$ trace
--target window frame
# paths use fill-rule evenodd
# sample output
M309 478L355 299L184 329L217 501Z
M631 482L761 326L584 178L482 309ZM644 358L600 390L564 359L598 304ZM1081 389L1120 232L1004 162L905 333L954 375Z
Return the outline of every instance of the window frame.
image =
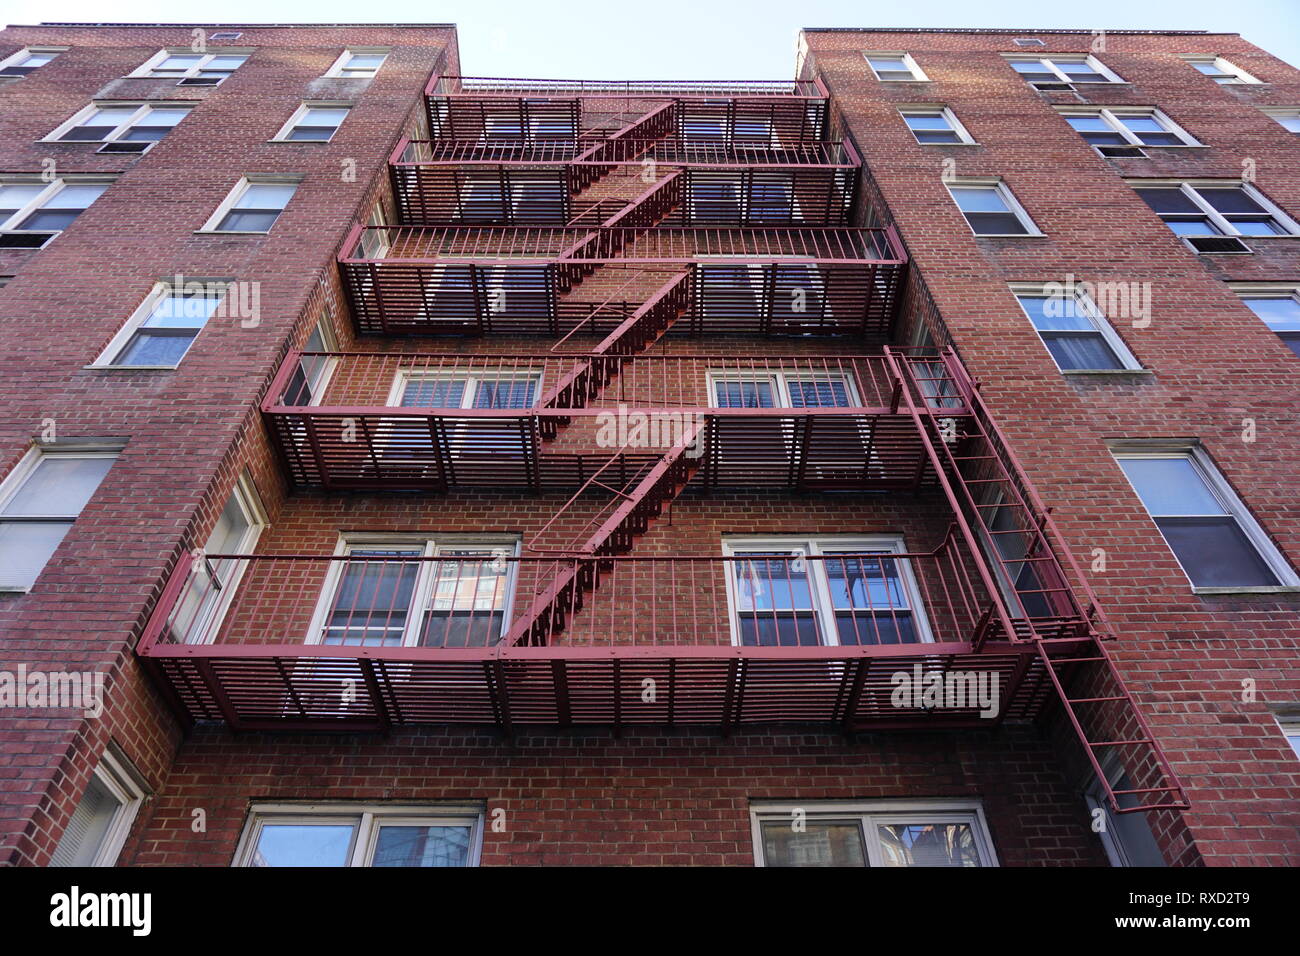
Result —
M1300 236L1300 224L1265 196L1251 183L1240 180L1226 179L1199 179L1131 178L1124 180L1132 189L1177 187L1184 196L1201 210L1216 228L1222 231L1217 235L1252 240L1284 239ZM1236 227L1199 194L1199 188L1239 188L1265 211L1285 232L1268 235L1241 233ZM1170 223L1159 213L1149 207L1143 198L1143 205L1168 228ZM1177 239L1184 240L1192 237L1177 233L1170 229Z
M116 360L133 340L137 331L152 314L154 307L171 293L174 284L169 280L158 280L131 315L96 358L84 368L100 370L105 369L134 371L149 370L173 370L179 367L212 316L209 315L190 338L185 350L173 365L133 365L117 364ZM205 289L213 285L228 286L234 280L209 278L186 279L186 285L191 282L204 285ZM218 299L214 311L221 308L221 304L230 292L226 291Z
M85 506L74 515L61 514L25 515L18 518L4 516L3 511L38 469L42 461L48 458L109 459L117 461L124 447L124 443L108 442L63 442L65 443L33 444L0 481L0 525L7 523L68 523L68 529L63 538L72 531ZM51 555L37 572L31 583L26 585L13 585L0 582L0 593L28 593L35 587L46 567L63 544L61 538ZM87 506L98 492L98 484L86 502ZM109 476L107 472L99 484Z
M1105 828L1096 831L1110 865L1115 868L1127 868L1141 866L1132 860L1132 848L1126 847L1119 837L1119 817L1112 809L1104 787L1095 773L1088 771L1085 775L1083 785L1084 801L1092 813L1100 809L1106 822ZM1108 786L1115 789L1126 772L1121 760L1113 751L1100 757L1099 764L1106 777ZM1144 818L1146 814L1134 813L1126 816Z
M807 822L836 822L857 818L866 852L866 868L884 868L879 849L878 824L916 822L920 814L926 823L964 823L970 826L981 867L1000 867L981 801L977 799L939 799L919 798L903 800L813 800L750 801L751 836L755 867L767 867L761 824L775 821L788 822L796 811L805 811Z
M72 174L59 177L48 183L44 189L25 205L19 208L7 219L0 220L0 234L35 235L49 235L41 246L19 247L9 247L35 249L43 248L58 237L68 226L58 230L40 229L21 229L16 226L34 213L44 208L52 199L69 186L92 185L104 185L106 190L116 179L116 175L97 175ZM0 186L41 184L42 180L37 176L0 176ZM102 196L103 192L83 208L78 217L91 207Z
M751 551L778 552L797 552L805 556L823 555L828 552L898 554L908 553L903 534L801 535L723 536L721 546L724 557L735 558ZM840 642L834 614L835 608L825 570L814 575L812 565L825 567L825 560L809 564L809 590L820 633L836 640L818 645L823 647L862 646L855 644L845 645ZM910 560L901 559L894 562L918 639L914 644L919 645L935 642L926 607ZM739 587L735 568L739 562L727 560L725 570L729 628L732 647L745 647L740 626Z
M150 57L132 72L127 74L127 78L139 78L176 80L176 86L214 87L221 85L246 64L256 51L253 47L224 48L214 52L202 53L189 48L176 47L162 49ZM194 79L214 58L240 56L246 57L244 62L221 78L212 83L197 84L184 82ZM201 58L181 76L164 75L155 77L153 70L172 56L197 56Z
M1242 303L1268 331L1272 333L1290 349L1291 336L1300 340L1300 330L1285 330L1287 334L1271 327L1245 303L1245 299L1256 298L1287 300L1294 301L1300 310L1300 282L1228 282L1229 289L1238 296Z
M951 108L945 105L905 104L897 107L898 113L903 120L906 127L912 134L919 145L944 147L957 146L974 146L979 144L964 126ZM921 140L914 129L907 123L908 115L933 116L941 116L958 138L958 143L928 143Z
M14 53L0 60L0 70L11 68L20 67L25 60L34 56L50 55L51 60L30 69L24 74L0 74L0 83L23 79L47 65L60 55L68 51L71 47L37 46L25 46Z
M155 110L185 110L188 114L170 128L173 129L186 119L197 103L186 101L93 101L49 133L39 142L79 144L97 144L101 146L121 140L137 125L149 125L140 123ZM136 111L126 120L114 128L112 132L100 139L62 139L63 135L81 125L88 119L103 109L124 108L132 106L137 107ZM153 140L138 153L146 152L162 140Z
M1049 72L1058 78L1055 82L1069 85L1072 89L1076 84L1095 87L1105 84L1128 84L1124 79L1091 54L1059 53L1038 57L1022 52L1001 54L1018 78L1024 76L1010 64L1012 60L1022 61L1037 60L1043 68L1043 72ZM1075 80L1057 66L1057 62L1064 63L1083 63L1089 66L1098 74L1104 78L1100 81ZM1027 84L1036 89L1035 82L1053 82L1024 80Z
M323 75L323 78L364 79L374 79L386 64L387 58L392 52L392 47L380 47L358 46L356 47L346 47ZM365 74L352 74L344 72L344 68L354 56L373 56L382 55L385 59L375 68L373 73Z
M1057 111L1063 118L1076 117L1099 118L1115 133L1121 136L1127 145L1143 149L1177 149L1197 147L1206 147L1162 111L1154 107L1120 106L1097 107L1077 106L1058 106ZM1182 141L1178 144L1147 144L1121 122L1120 117L1129 116L1152 119L1166 131ZM1093 149L1099 151L1098 145L1089 143ZM1083 133L1076 131L1082 138Z
M111 744L104 750L91 778L97 779L119 803L108 828L101 839L99 847L88 865L92 867L112 867L116 865L131 828L143 804L152 794L140 774L117 748ZM85 789L77 806L85 799Z
M1060 366L1033 320L1019 300L1020 296L1035 297L1047 297L1047 287L1050 283L1039 283L1010 283L1009 288L1018 306L1056 367L1063 375L1080 374L1139 372L1146 370L1116 330L1100 307L1084 289L1075 288L1073 298L1077 310L1082 306L1082 313L1091 323L1113 355L1120 363L1120 369L1065 369Z
M885 51L873 50L871 51L862 51L863 58L876 80L883 83L917 83L930 82L930 79L913 56L905 51ZM873 58L892 58L901 60L908 69L912 75L909 79L882 78L871 60Z
M480 864L484 828L485 807L481 804L405 804L330 802L312 803L254 803L250 808L230 865L234 867L250 867L264 827L269 821L281 825L320 825L348 823L355 827L344 868L371 867L380 827L399 821L398 825L432 826L463 825L470 826L470 842L466 866L473 867Z
M469 535L460 534L440 535L413 532L346 532L340 534L333 553L334 558L346 558L354 550L421 550L423 558L435 557L444 550L501 549L510 551L507 557L519 557L523 541L519 535L499 534ZM432 572L438 561L422 561L413 585L407 619L402 632L402 648L421 647L419 639L423 624L423 615L434 593L437 580ZM342 579L346 561L334 560L330 564L308 627L305 644L325 646L325 625ZM507 562L499 637L505 637L511 625L519 571L518 561ZM354 645L362 647L382 645ZM432 646L435 651L443 648Z
M1300 107L1260 107L1261 111L1275 121L1285 130L1295 136L1300 136ZM1298 128L1293 130L1287 127L1284 122L1287 118L1296 120Z
M1040 238L1045 236L1002 178L982 177L957 177L943 180L943 184L959 214L967 224L973 236L980 238ZM993 188L1000 197L1010 213L1014 214L1027 231L1023 233L978 233L961 208L953 191L953 187L976 187Z
M195 234L267 236L287 210L288 205L296 195L296 191L304 179L303 174L247 174L242 176L201 228ZM252 185L293 185L294 192L280 209L274 221L264 230L226 230L217 228Z
M1285 745L1292 751L1298 761L1300 758L1300 711L1294 712L1289 709L1273 713L1275 720L1283 737Z
M1263 85L1262 81L1225 58L1217 55L1197 54L1180 54L1181 58L1198 73L1218 85ZM1210 63L1222 73L1233 77L1222 82L1213 76L1195 69L1195 63Z
M355 105L352 101L302 101L289 118L279 129L269 142L284 143L320 144L332 142ZM311 109L342 109L347 113L333 129L326 139L292 139L288 136Z
M1273 542L1242 499L1238 496L1202 445L1176 441L1113 442L1110 449L1118 468L1148 519L1165 542L1170 556L1186 577L1193 594L1275 592L1292 590L1300 586L1300 576ZM1126 459L1183 459L1191 464L1209 492L1224 510L1223 515L1232 517L1261 560L1279 581L1277 585L1197 586L1156 522L1157 515L1151 513L1119 461Z

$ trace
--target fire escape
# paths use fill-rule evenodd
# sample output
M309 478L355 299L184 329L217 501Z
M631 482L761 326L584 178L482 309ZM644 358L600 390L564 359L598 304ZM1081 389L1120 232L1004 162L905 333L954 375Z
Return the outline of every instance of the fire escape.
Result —
M249 729L379 730L414 722L525 725L831 723L850 731L978 727L1035 716L1055 700L1120 812L1185 806L1182 792L1106 651L1109 625L971 379L953 353L867 346L887 339L902 293L907 257L893 229L856 227L859 158L850 143L827 139L827 94L817 83L600 83L435 77L426 92L427 138L402 140L391 156L390 173L401 225L353 227L338 259L356 330L384 347L343 353L291 352L274 379L261 411L294 488L356 491L506 488L565 500L519 555L497 555L496 580L513 582L511 600L482 599L483 556L366 555L370 593L405 593L424 579L454 596L467 581L481 598L465 613L426 611L423 625L394 603L359 626L335 604L320 609L318 592L358 559L300 555L186 555L171 576L137 650L181 716ZM637 555L634 544L686 489L941 492L953 515L944 541L927 553L798 558ZM738 335L829 343L820 353L748 357L655 349L668 339ZM969 703L899 699L899 673L937 683L971 675L997 679L996 714ZM827 620L776 594L806 569L810 561L847 586L834 640ZM541 337L545 348L512 354L393 349L394 338ZM769 407L719 402L712 383L779 375L796 384L799 400ZM653 442L601 438L601 429L637 418L666 422ZM304 401L293 383L306 364L333 368L323 400ZM471 381L488 400L452 400ZM394 380L425 385L380 398ZM915 582L914 598L901 597L902 566ZM1132 784L1109 788L1117 760Z

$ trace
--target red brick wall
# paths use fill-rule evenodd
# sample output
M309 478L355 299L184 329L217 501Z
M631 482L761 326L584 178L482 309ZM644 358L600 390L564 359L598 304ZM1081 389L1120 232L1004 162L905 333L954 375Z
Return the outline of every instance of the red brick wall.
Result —
M1257 188L1294 217L1300 214L1300 143L1257 106L1300 103L1300 73L1234 35L1162 36L1110 34L1094 55L1132 85L1088 88L1088 104L1156 106L1208 148L1150 151L1158 160L1103 160L1005 62L1000 53L1090 52L1091 34L813 32L804 71L822 76L857 142L959 352L984 392L1081 564L1091 566L1094 548L1106 549L1108 570L1090 577L1119 634L1114 656L1189 792L1191 834L1209 864L1293 864L1300 858L1300 765L1279 733L1269 708L1300 701L1300 595L1196 596L1106 448L1107 439L1197 437L1273 541L1294 563L1300 560L1300 514L1294 498L1295 461L1300 457L1295 408L1300 362L1222 283L1222 279L1300 281L1300 239L1261 240L1254 256L1197 257L1180 244L1120 176L1238 177L1253 163ZM1061 281L1072 272L1079 280L1152 282L1154 315L1147 329L1113 323L1138 358L1155 372L1153 378L1067 381L1057 370L1006 286L1013 281ZM944 159L953 160L957 176L1001 176L1047 238L980 239L973 236L941 182ZM897 104L923 102L949 105L980 145L961 147L919 146L898 115ZM862 56L864 50L909 51L931 79L926 85L875 81ZM1217 86L1177 56L1196 53L1222 55L1265 82L1262 86ZM1016 35L1041 35L1047 46L1019 50L1010 41ZM1258 441L1242 442L1243 419L1257 422ZM1258 699L1242 701L1243 679L1257 684Z

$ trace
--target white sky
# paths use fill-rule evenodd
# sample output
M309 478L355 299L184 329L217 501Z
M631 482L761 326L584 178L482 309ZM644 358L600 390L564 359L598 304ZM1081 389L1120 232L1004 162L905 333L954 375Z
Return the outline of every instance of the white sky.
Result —
M473 75L647 79L680 78L721 79L789 78L793 72L795 32L802 26L1015 27L1098 29L1201 29L1234 32L1294 65L1300 65L1300 0L1250 0L1244 4L1214 0L1098 0L1054 4L1036 0L1001 0L977 3L966 0L909 0L885 4L866 0L445 0L387 0L383 4L363 5L353 0L225 0L200 4L173 0L127 0L107 6L100 0L5 0L0 19L17 24L111 20L118 22L350 22L360 18L390 22L450 22L458 25L463 72Z

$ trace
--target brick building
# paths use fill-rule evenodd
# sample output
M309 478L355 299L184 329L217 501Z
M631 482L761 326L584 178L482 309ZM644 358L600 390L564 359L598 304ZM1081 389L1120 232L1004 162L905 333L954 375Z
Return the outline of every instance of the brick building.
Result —
M0 337L4 358L0 502L0 857L10 864L464 864L1275 865L1300 863L1299 525L1292 495L1300 325L1300 73L1231 34L805 30L794 81L664 82L501 80L463 76L451 25L135 26L51 24L0 33Z

